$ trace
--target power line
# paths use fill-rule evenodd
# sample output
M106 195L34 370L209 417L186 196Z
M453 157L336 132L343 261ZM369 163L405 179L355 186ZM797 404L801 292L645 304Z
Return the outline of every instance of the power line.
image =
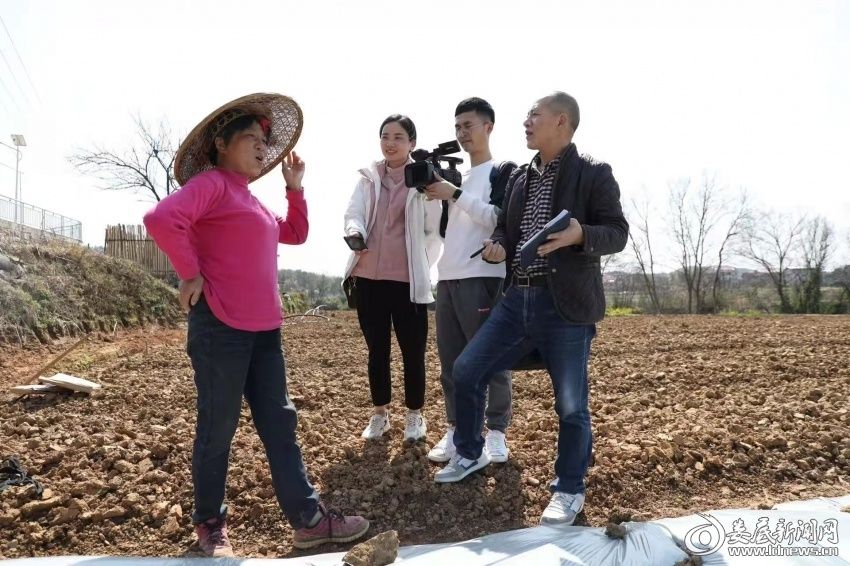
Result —
M10 90L6 86L4 81L0 77L0 86L2 86L4 90L8 93L10 99L14 105L16 109L20 110L20 108Z
M21 93L26 103L31 104L25 92L21 87L19 82L11 66L2 51L0 49L0 56L3 60L9 70L10 74L18 89Z
M17 56L22 68L29 83L40 104L42 102L39 94L18 51L12 38L11 35L2 18L0 15L0 22L5 30L14 51Z

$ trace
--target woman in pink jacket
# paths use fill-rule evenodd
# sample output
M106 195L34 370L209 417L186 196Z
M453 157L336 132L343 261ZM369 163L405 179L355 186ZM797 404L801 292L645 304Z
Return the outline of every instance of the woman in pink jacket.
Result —
M425 401L426 379L425 357L428 331L427 304L434 302L429 270L439 255L439 223L441 210L439 201L428 201L424 194L405 185L405 168L412 160L410 155L416 144L417 134L413 121L407 116L395 114L387 117L379 127L380 145L383 159L360 171L360 176L345 213L345 237L354 247L345 271L346 287L354 289L358 318L368 350L368 379L374 412L361 435L369 441L380 438L391 429L389 409L392 394L390 356L392 331L396 336L403 359L404 402L407 409L403 437L408 442L426 438L427 426L422 410Z
M230 445L238 424L243 395L248 402L255 426L265 446L278 503L294 530L294 546L305 549L326 542L346 542L364 535L370 524L360 516L344 516L325 507L307 477L296 435L296 410L288 396L280 326L282 322L277 273L277 243L302 244L308 233L307 208L302 185L305 163L291 150L301 132L301 110L291 98L274 94L256 94L237 99L213 112L191 132L179 149L175 162L175 175L182 188L161 201L143 218L149 233L168 256L180 279L180 302L188 312L188 352L194 369L197 392L197 421L192 460L194 502L193 520L201 549L210 556L233 556L226 525L225 487ZM248 184L282 163L288 206L286 219L274 215L249 191Z

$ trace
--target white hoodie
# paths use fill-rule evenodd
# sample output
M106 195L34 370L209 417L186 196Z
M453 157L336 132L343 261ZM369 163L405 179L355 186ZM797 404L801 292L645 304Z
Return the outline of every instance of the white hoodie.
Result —
M425 304L433 302L434 298L431 290L430 269L437 259L440 251L439 225L441 210L439 201L429 201L414 188L409 188L405 206L405 240L407 252L411 302ZM345 235L361 234L365 241L372 229L381 188L381 179L378 170L379 162L374 162L369 169L359 169L361 177L352 195L345 213ZM352 252L345 270L344 279L350 276L359 258Z

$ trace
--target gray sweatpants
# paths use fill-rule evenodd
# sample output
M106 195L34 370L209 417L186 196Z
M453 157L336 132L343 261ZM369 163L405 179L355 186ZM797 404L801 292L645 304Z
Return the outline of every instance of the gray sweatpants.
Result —
M475 333L484 322L500 297L501 278L484 277L442 281L438 283L436 304L436 330L438 351L441 363L441 378L448 424L454 425L456 417L454 386L452 372L454 363ZM511 372L506 371L495 373L490 381L486 411L485 410L487 428L504 432L511 421Z

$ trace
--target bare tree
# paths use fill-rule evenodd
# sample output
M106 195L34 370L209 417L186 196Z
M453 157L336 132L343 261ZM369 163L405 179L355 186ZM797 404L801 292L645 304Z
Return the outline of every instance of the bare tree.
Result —
M805 313L819 313L821 309L821 288L825 266L831 254L834 233L830 224L820 215L805 222L802 231L802 247L804 275L797 287L797 311Z
M741 249L741 254L759 265L767 271L779 300L781 313L792 313L793 309L788 290L788 271L793 259L792 252L797 248L805 220L804 216L793 219L789 215L767 211L747 223L744 242Z
M656 267L655 257L652 246L652 241L649 221L650 217L650 204L649 197L647 196L639 202L635 199L631 199L631 207L635 218L630 223L630 242L648 296L652 311L656 314L661 313L661 304L659 298L655 271Z
M703 312L705 300L705 277L707 270L705 263L714 230L719 222L730 212L728 202L723 197L724 190L718 186L715 177L705 174L697 192L691 191L691 179L683 179L670 186L670 196L671 230L678 248L678 263L683 275L687 293L687 313Z
M178 144L167 122L163 120L156 129L151 128L138 114L134 119L137 127L137 139L124 152L115 152L96 147L92 150L78 150L69 157L70 162L82 173L93 176L103 181L105 190L128 190L138 192L159 201L179 188L174 177L173 168Z
M751 213L749 205L749 198L747 192L742 189L739 194L738 200L733 210L725 233L720 242L717 255L718 260L714 275L712 286L712 308L714 313L718 313L719 303L719 298L718 294L721 278L721 272L726 256L731 244L737 238L750 217Z

